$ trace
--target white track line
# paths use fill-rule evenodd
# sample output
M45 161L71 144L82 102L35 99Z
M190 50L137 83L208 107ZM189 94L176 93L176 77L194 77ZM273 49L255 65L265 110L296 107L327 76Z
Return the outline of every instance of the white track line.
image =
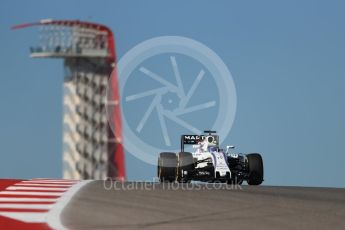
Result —
M19 187L15 186L11 186L5 189L8 190L33 190L38 191L42 190L49 191L66 191L69 189L65 188L58 188L42 187L44 188L40 187L30 187L26 186L28 187L17 186Z
M31 179L27 181L72 181L77 182L80 180L72 179L54 179L44 178L40 179L38 178L34 178L36 179Z
M74 180L27 180L22 182L40 182L38 181L43 182L58 182L73 183L78 183L78 181Z
M77 182L71 182L55 181L25 181L25 183L35 183L50 184L74 184Z
M58 180L73 181L80 181L76 179L66 179L52 178L34 178L29 180Z
M36 184L32 183L18 183L14 185L19 186L32 186L47 187L64 187L68 188L72 186L73 185L69 185L53 184L44 184L46 183L41 184L35 183Z
M49 198L19 198L13 197L15 198L11 197L0 197L0 202L55 202L59 199Z
M60 196L64 193L58 192L34 192L18 191L2 191L1 190L0 195L26 195L43 196Z
M40 180L43 181L41 180L48 181L72 181L77 182L80 180L72 179L56 179L42 178L34 178L36 179L31 179L27 181L36 181Z
M0 202L0 208L17 209L19 211L21 211L27 209L38 209L47 210L47 211L52 208L53 205L51 204L1 204Z
M16 212L0 212L0 215L3 216L14 219L19 220L24 222L37 223L41 223L45 221L46 215L48 213L44 212L35 212L31 213L27 212L28 213Z
M60 230L67 229L62 225L61 220L61 214L66 205L67 205L72 198L82 187L91 182L93 181L89 180L86 180L78 183L73 186L66 192L61 196L57 202L53 207L48 213L46 220L49 226L53 229L58 229Z
M70 180L29 180L24 182L47 182L52 183L56 182L61 183L78 183L78 181Z
M22 182L20 186L14 185L7 188L7 190L0 192L0 208L4 208L13 209L12 211L0 211L0 216L4 216L10 218L29 223L46 223L53 229L57 229L61 230L66 229L62 224L61 219L61 215L62 211L72 198L84 185L88 184L91 180L86 181L82 181L78 183L73 182L69 188L60 188L64 190L64 192L54 192L50 191L42 192L44 191L38 192L16 191L18 189L34 189L38 190L40 187L24 186L28 181ZM38 196L33 198L17 197L1 197L1 195L23 195ZM20 204L20 202L56 202L52 204ZM26 212L27 209L47 210L43 212ZM40 198L39 196L61 196L57 199L51 198ZM55 190L59 188L51 188L43 187L42 189L48 189ZM4 203L6 202L14 202L12 203Z

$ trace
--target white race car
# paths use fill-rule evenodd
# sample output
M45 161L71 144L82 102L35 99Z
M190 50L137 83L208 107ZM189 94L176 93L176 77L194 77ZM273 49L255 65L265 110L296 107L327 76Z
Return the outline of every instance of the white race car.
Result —
M158 161L158 176L161 182L189 182L193 180L209 182L223 182L240 184L246 180L249 185L260 185L263 181L263 163L261 155L257 153L245 154L239 154L230 152L235 146L227 146L225 151L219 147L219 136L215 134L215 131L205 131L206 135L181 135L181 152L177 153L167 152L160 153ZM185 145L192 145L194 150L193 152L184 152Z

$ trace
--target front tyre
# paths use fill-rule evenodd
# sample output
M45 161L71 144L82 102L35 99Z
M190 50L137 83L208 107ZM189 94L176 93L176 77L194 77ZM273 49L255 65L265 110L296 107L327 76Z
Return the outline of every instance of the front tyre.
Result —
M249 175L247 181L248 184L251 185L260 185L263 181L264 172L263 167L263 161L261 155L257 153L247 154L248 165L248 169Z
M175 153L167 152L163 152L162 154L161 152L158 161L157 172L160 182L174 182L176 177L177 157Z

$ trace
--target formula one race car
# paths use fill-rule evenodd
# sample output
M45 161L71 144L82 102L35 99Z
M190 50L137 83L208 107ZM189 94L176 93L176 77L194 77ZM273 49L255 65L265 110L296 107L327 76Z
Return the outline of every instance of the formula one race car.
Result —
M235 148L232 146L227 146L225 151L219 147L219 136L215 134L215 131L204 131L208 135L181 135L181 152L176 154L171 152L161 152L158 161L158 177L161 182L174 182L176 181L182 183L193 181L216 182L223 182L241 184L244 180L250 185L260 185L263 181L263 163L261 155L257 153L245 154L239 154L231 153L230 150ZM193 153L184 151L185 145L193 145Z

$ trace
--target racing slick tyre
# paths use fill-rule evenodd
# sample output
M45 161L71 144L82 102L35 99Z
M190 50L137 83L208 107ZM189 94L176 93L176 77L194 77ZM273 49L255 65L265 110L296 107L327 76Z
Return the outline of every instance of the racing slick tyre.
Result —
M263 167L263 163L261 155L257 153L247 154L248 164L249 176L247 182L250 185L260 185L263 181L263 173L264 175Z
M162 152L159 157L157 171L160 182L174 182L176 178L176 177L177 157L175 153L167 152Z
M179 182L185 183L186 182L190 182L191 179L190 178L192 170L194 170L194 159L192 153L188 152L180 152L177 154L178 164L178 165L176 169L176 180Z

